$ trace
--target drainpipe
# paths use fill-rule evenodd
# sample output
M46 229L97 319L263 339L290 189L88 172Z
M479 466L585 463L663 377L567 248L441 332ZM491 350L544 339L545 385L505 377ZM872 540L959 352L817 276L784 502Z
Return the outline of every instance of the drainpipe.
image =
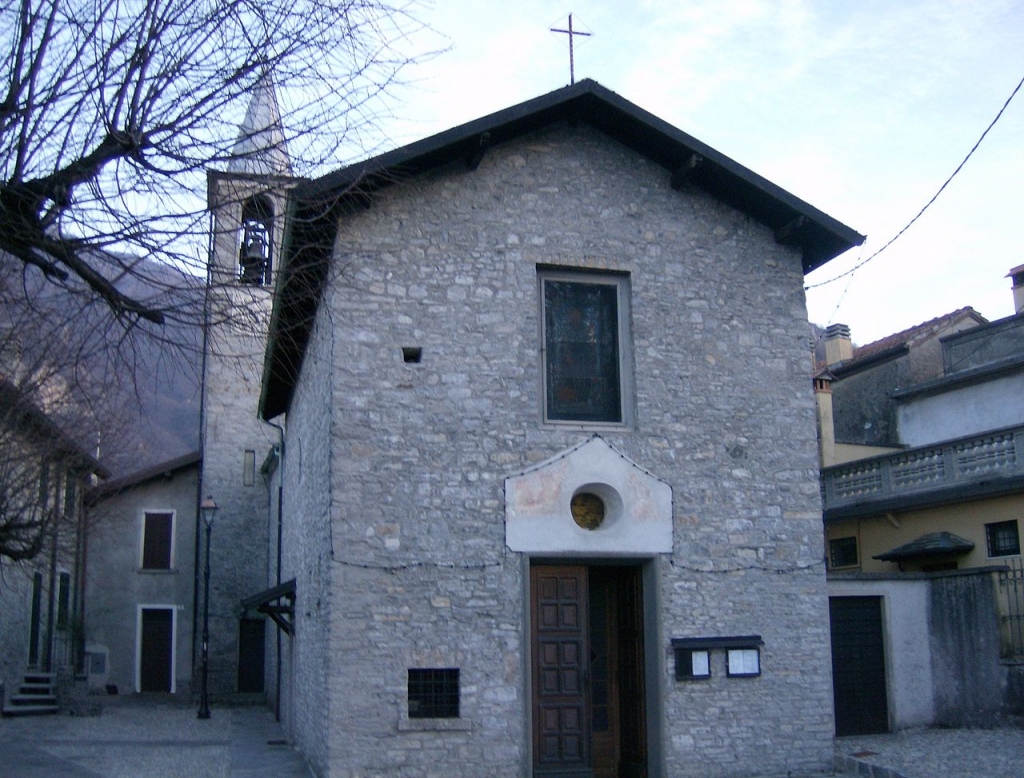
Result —
M279 481L277 505L277 538L275 585L280 585L282 581L283 516L283 486L285 471L285 439L283 426L262 418L266 424L275 428L279 434L279 444L277 448L279 473ZM282 656L283 650L281 629L275 625L276 641L275 686L275 721L280 722L282 674Z

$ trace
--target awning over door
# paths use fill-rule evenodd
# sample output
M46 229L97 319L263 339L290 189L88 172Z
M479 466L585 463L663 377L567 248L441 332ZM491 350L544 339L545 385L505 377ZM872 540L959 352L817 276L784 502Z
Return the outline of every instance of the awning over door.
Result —
M295 578L271 588L270 588L241 601L241 606L243 613L253 609L270 617L283 632L290 636L294 635L294 628L293 624L296 583Z

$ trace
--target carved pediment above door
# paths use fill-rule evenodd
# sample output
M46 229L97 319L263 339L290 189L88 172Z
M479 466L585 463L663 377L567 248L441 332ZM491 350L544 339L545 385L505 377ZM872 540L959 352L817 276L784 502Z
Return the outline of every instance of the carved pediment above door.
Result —
M595 435L584 443L562 452L522 473L505 479L506 545L513 551L537 554L626 555L643 555L672 552L672 490L667 484L623 456L601 437Z

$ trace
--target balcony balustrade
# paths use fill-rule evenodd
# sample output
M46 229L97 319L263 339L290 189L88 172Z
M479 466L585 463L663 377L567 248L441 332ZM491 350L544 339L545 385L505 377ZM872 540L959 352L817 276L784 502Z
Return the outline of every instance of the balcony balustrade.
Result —
M1024 487L1024 426L1004 429L825 468L822 472L822 489L826 519L850 518L875 512L954 501L973 494L989 495Z

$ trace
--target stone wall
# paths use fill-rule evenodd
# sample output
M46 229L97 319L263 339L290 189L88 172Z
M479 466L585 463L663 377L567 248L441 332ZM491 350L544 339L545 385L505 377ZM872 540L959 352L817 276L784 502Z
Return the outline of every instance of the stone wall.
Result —
M346 658L334 653L334 633L347 627L342 600L332 600L332 584L336 576L332 560L334 548L330 522L330 446L333 414L330 379L332 366L332 332L329 312L322 308L310 341L310 352L303 365L302 376L289 416L281 476L284 487L282 580L296 579L294 636L285 641L282 663L282 685L281 720L296 746L301 749L319 775L329 775L329 741L336 709L349 706L344 695L338 700L333 697L330 673L346 666ZM342 622L331 625L331 613L336 613Z
M308 637L321 629L303 587L330 579L330 776L410 775L521 776L530 770L527 560L504 546L504 479L590 438L594 428L545 425L540 422L539 265L629 273L634 414L626 428L601 429L612 447L669 485L673 491L674 551L648 559L647 612L650 775L711 776L826 769L830 763L832 726L828 634L815 442L800 257L774 242L771 232L695 189L671 190L668 173L588 128L560 126L488 151L477 171L455 165L377 194L370 209L342 220L330 281L314 338L288 419L288 474L321 470L323 435L330 434L330 539L312 524L292 556L302 561L300 624ZM725 678L721 667L701 686L674 682L669 638L758 633L765 639L760 678ZM408 667L460 667L463 711L458 724L431 729L411 724L403 712ZM288 479L287 521L314 522L324 503L316 488ZM296 707L317 706L311 683L303 691L296 682ZM330 397L323 397L319 370L332 364ZM420 363L403 362L402 347L422 348Z
M991 571L974 574L947 575L934 578L931 583L929 620L936 708L936 725L949 727L990 726L998 720L1003 708L1003 688L1005 671L1000 663L999 619L996 605L995 576Z

